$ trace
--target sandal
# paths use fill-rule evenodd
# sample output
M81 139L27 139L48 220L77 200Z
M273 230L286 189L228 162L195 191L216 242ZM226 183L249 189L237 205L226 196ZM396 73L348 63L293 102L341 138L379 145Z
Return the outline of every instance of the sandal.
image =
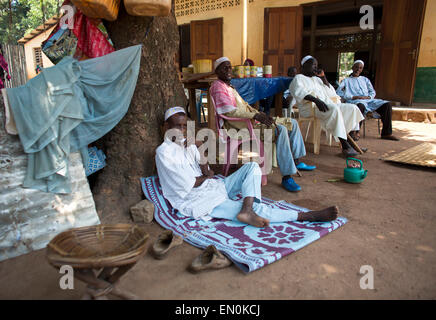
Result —
M169 250L173 248L182 244L183 243L183 239L179 236L175 235L172 230L165 230L165 231L161 233L156 241L150 249L150 254L156 258L157 259L164 259L166 256Z
M188 268L188 270L194 273L209 269L219 269L227 267L231 265L232 261L230 260L216 249L216 246L210 245L198 256L193 260L191 264Z

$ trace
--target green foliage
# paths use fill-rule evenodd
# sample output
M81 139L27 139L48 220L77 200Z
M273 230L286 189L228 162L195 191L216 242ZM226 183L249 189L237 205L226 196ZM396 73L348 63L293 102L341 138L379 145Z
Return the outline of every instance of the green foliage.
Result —
M352 69L354 61L355 53L353 52L341 52L339 56L339 82L340 82L345 78L349 76L352 72Z
M0 43L10 43L14 44L27 33L31 31L37 27L57 13L58 7L62 4L63 0L0 0ZM11 1L12 15L12 26L10 21L11 15L9 1Z

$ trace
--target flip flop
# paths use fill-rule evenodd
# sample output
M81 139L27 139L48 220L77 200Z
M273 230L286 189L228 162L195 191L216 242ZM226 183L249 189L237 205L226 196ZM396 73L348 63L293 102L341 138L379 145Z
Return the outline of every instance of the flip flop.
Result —
M183 239L179 236L175 235L172 230L166 230L160 234L158 238L150 249L150 254L157 259L164 259L166 256L169 250L173 248L182 244L183 243Z
M204 270L213 269L219 269L227 267L231 265L232 261L230 260L216 249L216 246L210 245L198 256L194 259L188 268L189 271L196 273Z

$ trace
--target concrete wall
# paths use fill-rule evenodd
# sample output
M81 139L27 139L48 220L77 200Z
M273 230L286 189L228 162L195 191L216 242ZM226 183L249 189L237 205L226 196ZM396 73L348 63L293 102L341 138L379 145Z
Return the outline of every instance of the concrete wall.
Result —
M427 0L427 4L421 40L418 61L418 66L416 76L414 96L414 102L419 103L436 103L436 19L435 21L436 13L436 0Z
M188 24L192 21L199 20L208 20L223 17L223 55L228 57L234 65L240 64L242 49L243 18L243 8L242 4L238 6L223 8L205 12L198 14L185 16L176 18L178 25Z
M55 27L54 25L53 27L40 34L36 37L24 44L26 63L27 74L28 80L36 76L36 71L35 73L36 66L34 62L34 57L33 48L41 47L41 43L46 40L52 31ZM42 53L43 64L43 68L49 67L54 65L47 57L44 53Z
M219 9L181 17L177 17L177 21L178 25L186 24L194 20L205 20L223 17L223 54L229 58L233 65L242 64L243 19L243 1L239 6L227 8ZM304 3L313 2L315 0L256 0L248 4L247 21L247 44L248 58L252 59L256 65L263 65L264 13L265 8L297 6Z
M427 4L423 27L420 47L418 61L418 67L436 67L436 18L436 0L427 0Z

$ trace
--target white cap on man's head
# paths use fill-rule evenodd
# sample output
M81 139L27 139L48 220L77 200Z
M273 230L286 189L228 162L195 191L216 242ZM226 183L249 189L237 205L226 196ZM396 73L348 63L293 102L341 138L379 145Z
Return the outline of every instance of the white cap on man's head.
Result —
M365 65L363 61L361 60L356 60L353 65L353 66L357 64L357 63L361 63L363 67Z
M179 113L183 113L186 114L185 109L183 107L178 106L170 108L165 111L164 120L166 121L172 116L175 114Z
M229 62L230 62L229 58L225 57L222 57L218 59L214 62L213 69L215 72L217 68L221 63L228 61Z
M306 56L302 59L301 63L302 67L307 61L311 59L315 59L313 56L309 55L307 56Z

